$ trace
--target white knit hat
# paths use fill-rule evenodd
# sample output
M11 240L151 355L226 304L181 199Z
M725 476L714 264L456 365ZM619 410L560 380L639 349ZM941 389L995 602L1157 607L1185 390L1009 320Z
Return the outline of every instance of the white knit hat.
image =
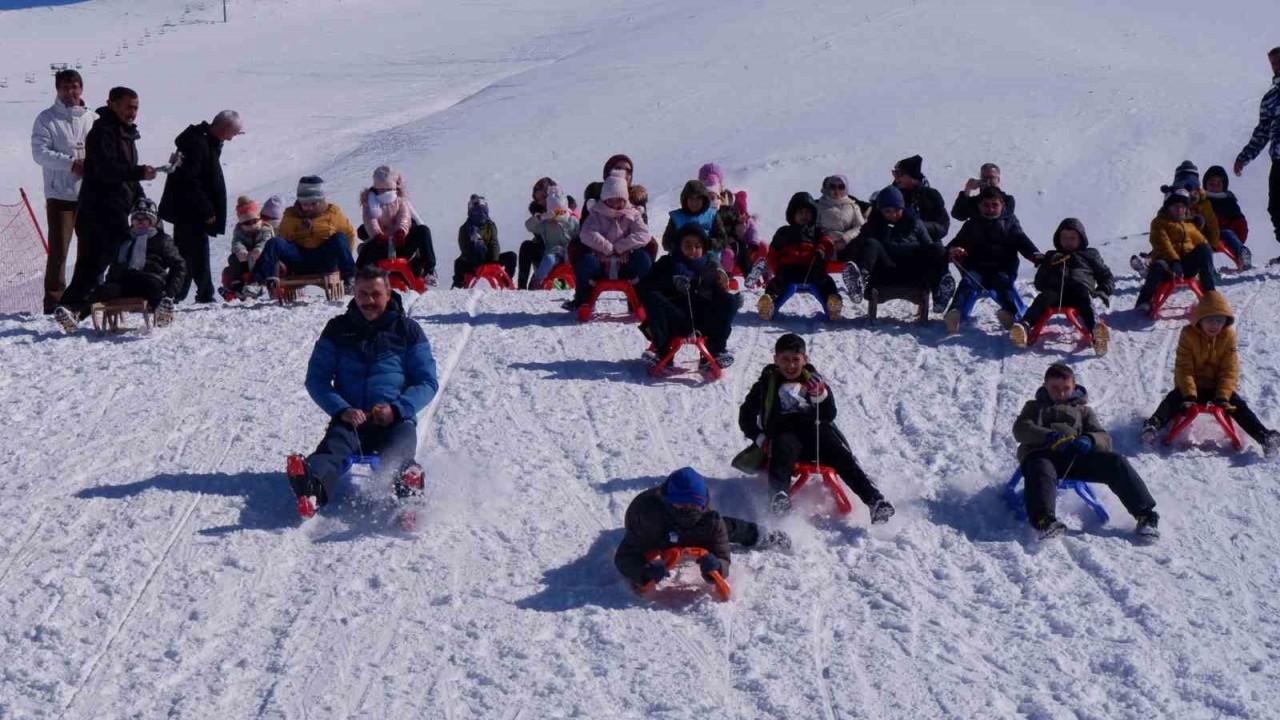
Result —
M601 192L601 201L606 201L611 199L620 198L626 200L629 198L629 191L626 179L625 172L618 170L614 170L604 182Z

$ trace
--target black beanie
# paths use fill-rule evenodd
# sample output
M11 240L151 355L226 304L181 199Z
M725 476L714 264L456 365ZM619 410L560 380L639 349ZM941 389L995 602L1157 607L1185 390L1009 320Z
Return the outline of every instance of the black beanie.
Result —
M919 155L914 155L897 162L897 169L903 173L921 182L924 178L922 168L923 158Z

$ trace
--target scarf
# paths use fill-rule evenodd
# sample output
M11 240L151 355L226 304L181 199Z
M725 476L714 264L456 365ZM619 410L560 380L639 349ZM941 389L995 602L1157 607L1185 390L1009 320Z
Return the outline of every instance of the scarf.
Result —
M148 241L158 233L154 227L144 230L130 229L130 241L121 246L117 259L120 264L125 265L131 270L138 271L143 269L146 259Z

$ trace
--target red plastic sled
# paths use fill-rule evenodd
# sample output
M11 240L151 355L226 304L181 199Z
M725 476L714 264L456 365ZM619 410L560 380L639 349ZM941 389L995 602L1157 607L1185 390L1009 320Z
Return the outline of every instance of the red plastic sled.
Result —
M558 279L566 288L573 289L576 287L576 281L572 265L567 262L563 262L556 265L543 281L540 289L547 290L555 289L555 283Z
M426 283L424 279L414 275L407 259L397 257L380 260L376 263L377 267L388 272L391 285L394 289L403 291L410 290L420 293L426 292Z
M705 345L705 341L699 334L687 337L677 337L673 339L667 352L649 371L650 376L658 377L664 374L672 365L678 351L687 344L695 347L701 358L706 359L710 366L706 374L710 380L718 380L723 371ZM651 344L650 349L657 351Z
M643 323L646 317L645 312L638 299L634 285L630 280L622 279L601 279L594 282L587 302L577 309L577 321L582 322L589 322L595 314L595 306L601 294L605 292L619 292L625 295L630 313L638 322Z
M473 273L466 274L464 278L464 286L468 289L473 288L480 279L486 280L492 289L500 289L515 290L515 285L503 267L497 263L484 263L479 265Z
M646 561L651 563L660 558L669 570L673 569L681 560L686 559L697 561L709 553L706 549L697 547L671 547L660 551L656 550L650 551L645 554ZM728 601L731 597L731 588L719 571L712 571L710 575L720 601ZM651 591L657 584L651 580L639 589L642 594Z
M852 505L836 472L832 467L826 465L804 462L795 464L792 474L792 483L788 493L793 497L807 484L810 479L819 479L831 493L837 509L840 514L847 514L853 511Z
M1165 446L1169 445L1190 426L1200 414L1211 414L1222 429L1236 451L1243 450L1243 445L1236 427L1231 419L1223 408L1210 404L1197 404L1184 411L1176 420L1173 426L1164 440Z
M1056 307L1046 312L1029 332L1027 338L1027 345L1031 346L1040 338L1048 322L1053 316L1062 315L1077 331L1085 343L1092 343L1093 339L1092 333L1086 328L1078 313L1074 308L1066 307Z
M1204 295L1197 278L1185 278L1167 280L1159 285L1152 299L1149 314L1150 319L1157 319L1162 308L1172 295L1178 290L1185 287L1191 289L1198 300Z

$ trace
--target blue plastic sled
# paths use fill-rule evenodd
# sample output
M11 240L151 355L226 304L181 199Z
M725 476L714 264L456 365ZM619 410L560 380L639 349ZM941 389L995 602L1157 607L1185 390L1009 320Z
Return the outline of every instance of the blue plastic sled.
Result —
M1058 482L1058 491L1067 490L1074 491L1089 508L1093 510L1102 524L1109 523L1109 513L1099 500L1086 480L1062 478ZM1024 491L1020 488L1023 478L1022 470L1018 468L1007 483L1006 488L1008 499L1015 512L1025 518Z
M812 296L818 303L825 315L825 299L818 290L816 285L808 283L798 283L789 285L779 297L775 305L774 310L775 316L781 309L792 297L798 293L806 293Z
M380 467L380 455L353 455L347 457L344 461L339 476L345 476L355 464L365 464L369 466L372 471L377 471Z
M967 323L971 320L972 313L979 299L987 298L999 303L998 293L994 290L988 289L981 289L979 285L969 279L967 271L956 292L956 300L954 305L960 309L962 322ZM1025 315L1027 308L1015 286L1011 291L1017 312L1014 319L1019 320Z

